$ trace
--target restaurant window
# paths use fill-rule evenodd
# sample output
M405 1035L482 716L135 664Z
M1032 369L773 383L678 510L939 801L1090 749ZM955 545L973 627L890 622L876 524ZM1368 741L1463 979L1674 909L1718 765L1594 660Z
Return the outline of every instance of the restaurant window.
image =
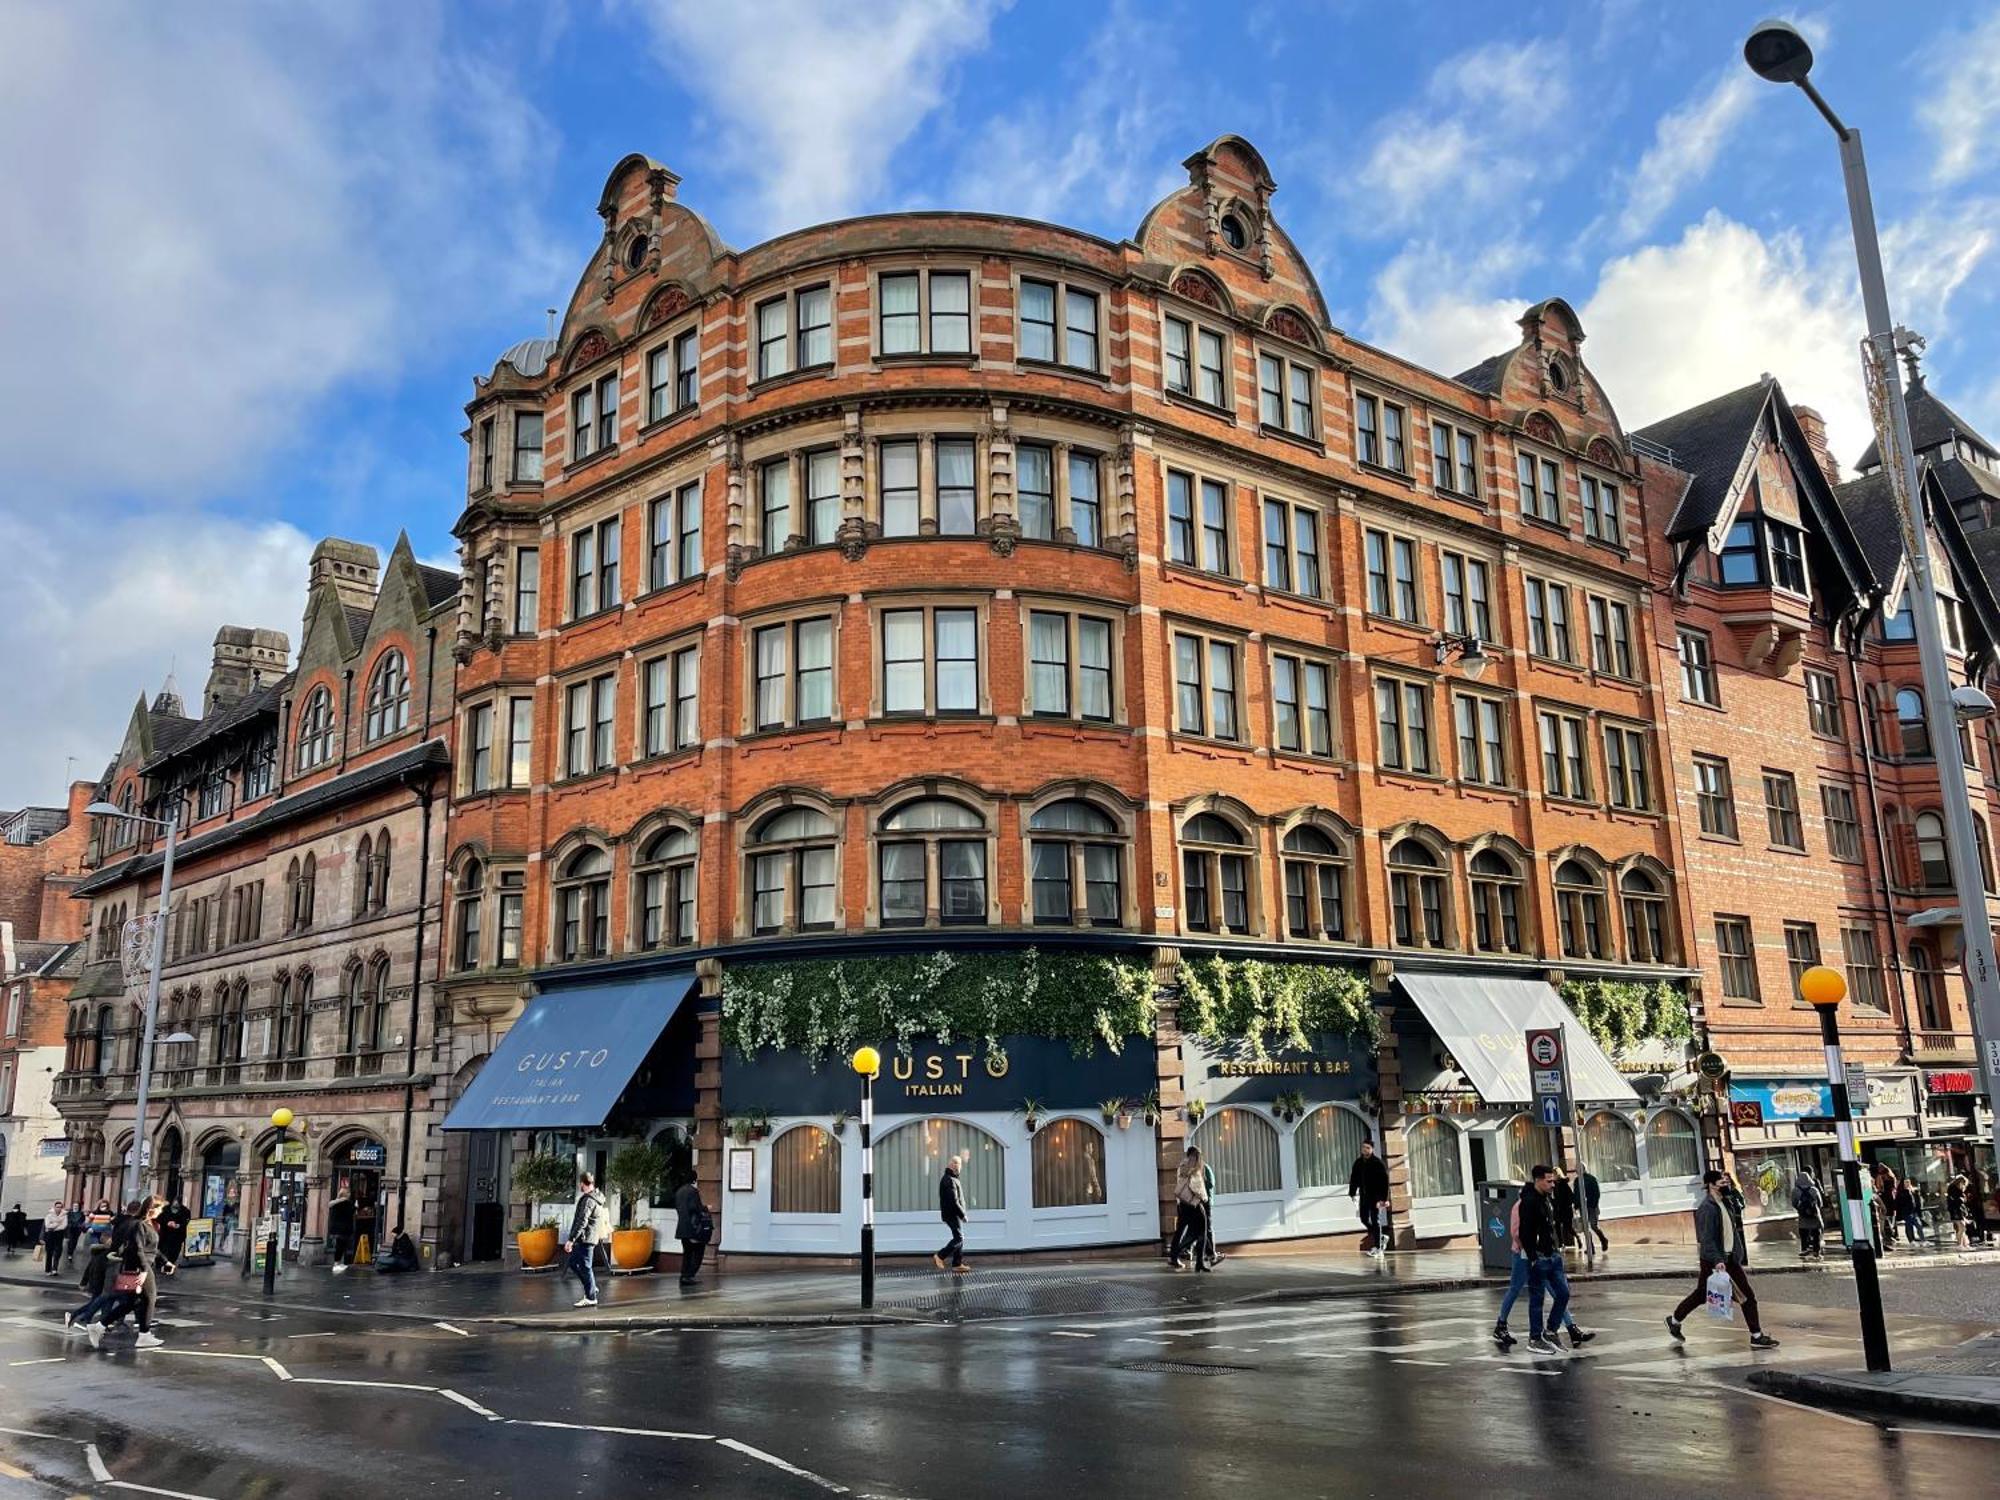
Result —
M1429 717L1431 688L1429 683L1383 676L1377 678L1374 687L1379 764L1384 768L1427 775L1435 773Z
M773 1214L837 1214L841 1211L842 1157L840 1141L824 1128L808 1123L790 1128L774 1138L770 1150L771 1195L770 1210Z
M1815 734L1841 739L1844 735L1844 717L1837 680L1831 673L1807 669L1804 675L1809 724Z
M1938 813L1927 811L1916 815L1913 825L1917 875L1920 885L1927 889L1948 889L1952 884L1952 872L1947 850L1944 822Z
M1490 597L1490 571L1488 562L1448 551L1440 551L1439 556L1444 607L1444 629L1448 634L1474 637L1483 642L1495 640Z
M1273 737L1277 750L1330 759L1334 753L1331 711L1332 667L1329 663L1278 650L1272 656Z
M945 925L984 925L989 914L986 820L972 808L940 797L902 803L882 819L877 843L879 921L882 926L922 926L933 917Z
M1788 921L1783 924L1783 937L1787 960L1790 994L1794 1005L1803 1004L1801 981L1807 970L1821 964L1821 949L1816 924L1804 921Z
M1759 999L1759 988L1751 926L1748 917L1718 915L1715 920L1715 935L1724 998L1755 1002Z
M1364 534L1364 547L1368 608L1371 613L1411 624L1420 623L1420 586L1417 543L1411 539L1371 529Z
M1177 733L1234 741L1242 737L1239 690L1239 652L1235 642L1178 631L1173 635Z
M300 714L296 745L296 769L301 772L309 771L327 763L332 758L334 739L334 721L331 693L322 685L311 691Z
M1186 820L1181 830L1183 880L1184 926L1187 930L1244 935L1251 929L1251 909L1249 888L1250 846L1248 838L1227 820L1213 813L1200 813Z
M1537 714L1545 796L1587 802L1591 794L1589 759L1585 721L1581 716L1571 713L1544 710Z
M570 614L573 621L616 606L621 602L620 580L621 521L615 516L573 534L571 538Z
M1583 531L1586 537L1614 545L1622 544L1622 525L1620 490L1617 484L1585 473L1580 479Z
M663 495L650 502L648 510L648 590L658 590L702 575L701 507L701 482L689 482L670 495Z
M1267 499L1264 503L1264 581L1265 587L1318 599L1322 593L1319 511L1284 501Z
M835 823L825 814L811 807L793 807L772 812L757 825L750 837L751 929L758 936L790 930L822 930L834 927L837 902L837 853Z
M1601 960L1609 956L1602 875L1580 860L1570 858L1557 866L1554 877L1559 936L1564 957Z
M392 648L383 657L371 676L366 702L363 739L371 743L400 732L409 726L411 687L407 659L400 650Z
M1094 293L1055 282L1023 278L1019 285L1019 359L1031 361L1058 362L1093 373L1101 369L1099 354L1099 299Z
M576 463L597 452L613 448L617 442L618 374L614 371L593 382L587 382L571 396L572 421L570 463Z
M971 608L926 607L880 611L881 711L886 715L944 715L977 713L981 706L978 612Z
M1625 1118L1609 1111L1602 1111L1589 1117L1582 1128L1579 1146L1582 1160L1601 1183L1613 1184L1635 1182L1640 1179L1636 1132Z
M1478 496L1477 434L1471 430L1440 421L1432 421L1432 484L1436 491L1470 499Z
M1292 1131L1300 1189L1345 1188L1363 1141L1371 1138L1367 1124L1358 1113L1333 1103L1314 1108Z
M1489 847L1473 853L1468 864L1473 913L1474 947L1479 952L1514 954L1525 952L1521 913L1525 886L1518 863L1509 855Z
M1886 1012L1887 1004L1882 964L1873 928L1864 924L1842 926L1845 976L1848 982L1850 999L1855 1008L1877 1013Z
M1513 1116L1496 1140L1507 1163L1510 1175L1525 1183L1529 1181L1532 1170L1536 1165L1554 1165L1557 1160L1555 1133L1525 1114Z
M1406 1125L1405 1134L1411 1197L1417 1200L1451 1199L1462 1198L1465 1190L1458 1131L1447 1122L1434 1116L1425 1116Z
M1203 1164L1215 1171L1215 1196L1281 1192L1278 1131L1262 1114L1244 1108L1226 1107L1207 1112L1192 1134L1190 1145L1200 1150Z
M1702 1159L1697 1132L1692 1122L1677 1110L1662 1110L1648 1118L1645 1128L1647 1175L1652 1180L1696 1177L1702 1170Z
M757 627L752 636L752 729L767 730L829 722L833 715L833 623L830 617L816 617Z
M1517 452L1517 491L1523 515L1559 526L1563 521L1561 490L1561 466L1556 460L1522 449Z
M1259 416L1261 425L1307 439L1316 439L1318 434L1317 409L1318 372L1311 366L1268 352L1259 352Z
M1364 392L1358 392L1355 397L1356 456L1360 463L1401 474L1408 472L1406 445L1406 411L1403 406Z
M1114 625L1110 619L1064 611L1033 609L1029 613L1027 712L1038 717L1077 718L1097 722L1111 722L1114 710Z
M1629 960L1636 963L1664 963L1669 961L1665 894L1658 879L1646 870L1633 868L1619 879Z
M1506 747L1506 703L1500 699L1472 693L1456 693L1453 698L1454 727L1456 740L1458 776L1464 782L1499 787L1508 786Z
M1933 752L1929 731L1925 717L1925 705L1921 693L1914 689L1906 688L1897 691L1894 702L1900 754L1907 758L1929 758Z
M1634 675L1634 658L1631 630L1631 615L1628 605L1592 594L1587 600L1591 640L1592 666L1599 673L1630 680Z
M1767 833L1771 846L1802 851L1804 844L1795 777L1790 773L1766 769L1761 773L1767 816Z
M699 389L699 330L691 327L648 353L647 360L647 422L652 423L697 405Z
M635 901L634 938L639 949L690 945L696 938L696 869L698 846L696 835L688 829L675 827L663 830L642 845L633 861L633 885Z
M1438 854L1417 838L1402 838L1391 847L1388 856L1394 937L1397 946L1439 948L1447 944L1447 903L1444 865Z
M542 412L522 410L514 414L512 476L514 481L522 483L539 483L543 477L544 441L544 418Z
M878 349L882 356L921 354L964 354L972 352L971 278L967 271L886 272L878 277Z
M1286 903L1286 931L1289 936L1306 940L1347 941L1345 914L1347 864L1343 849L1328 833L1309 825L1302 825L1285 834L1281 845L1281 861Z
M1700 830L1703 834L1734 840L1738 835L1729 764L1725 759L1697 755L1692 762Z
M1073 798L1050 803L1029 817L1032 918L1036 925L1120 926L1123 920L1122 877L1124 838L1113 818L1088 802Z
M1565 585L1530 577L1525 580L1525 606L1529 630L1530 650L1535 656L1572 664L1575 660L1571 628L1569 588Z
M1682 629L1677 634L1677 652L1681 678L1681 696L1688 701L1712 706L1719 705L1719 693L1709 637L1704 632Z
M938 1209L938 1183L950 1158L961 1157L960 1185L968 1210L977 1214L1005 1209L1005 1148L994 1136L974 1125L956 1119L930 1118L897 1126L885 1134L874 1148L876 1208L883 1213L921 1213L934 1219Z
M557 956L564 961L601 957L609 952L610 883L611 857L607 851L588 845L575 853L561 866L555 885L557 916Z
M1063 1208L1105 1205L1107 1198L1104 1134L1087 1122L1070 1116L1046 1122L1036 1131L1031 1141L1032 1198L1035 1208Z

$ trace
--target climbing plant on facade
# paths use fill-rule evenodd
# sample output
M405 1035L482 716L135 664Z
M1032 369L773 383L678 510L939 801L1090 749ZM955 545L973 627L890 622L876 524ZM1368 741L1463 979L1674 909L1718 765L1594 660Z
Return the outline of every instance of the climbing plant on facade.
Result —
M1624 1049L1644 1039L1682 1040L1693 1034L1687 999L1681 988L1663 981L1649 983L1598 979L1567 979L1560 989L1563 1000L1601 1044L1612 1050Z
M1372 1037L1376 1020L1366 979L1354 969L1332 965L1270 962L1214 956L1182 962L1178 975L1183 997L1180 1018L1182 1029L1214 1044L1242 1040L1260 1060L1271 1046L1305 1049L1309 1044L1308 1033L1331 1033L1358 1039Z

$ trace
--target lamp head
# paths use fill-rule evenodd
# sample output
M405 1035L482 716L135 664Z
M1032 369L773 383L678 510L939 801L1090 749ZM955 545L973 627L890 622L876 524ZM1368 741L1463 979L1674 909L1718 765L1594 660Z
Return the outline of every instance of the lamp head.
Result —
M864 1045L855 1051L851 1059L851 1066L858 1075L872 1078L879 1075L880 1067L880 1055L877 1049L871 1046Z
M294 1123L295 1116L293 1111L288 1108L281 1106L273 1111L270 1117L271 1123L280 1130L286 1129Z
M1482 642L1475 635L1464 649L1461 655L1460 665L1466 677L1472 681L1478 681L1484 674L1493 659L1484 651Z
M1823 965L1816 965L1807 969L1799 978L1798 987L1801 998L1815 1007L1825 1007L1837 1005L1846 997L1848 990L1847 982L1838 971Z
M1813 62L1812 47L1796 28L1783 20L1769 19L1756 26L1744 44L1744 58L1749 67L1767 82L1801 84L1810 72Z
M1996 709L1991 697L1979 687L1967 684L1954 687L1951 696L1956 715L1963 721L1982 720L1992 715Z
M127 816L127 811L108 801L101 800L91 803L85 810L87 815L97 816L118 817Z

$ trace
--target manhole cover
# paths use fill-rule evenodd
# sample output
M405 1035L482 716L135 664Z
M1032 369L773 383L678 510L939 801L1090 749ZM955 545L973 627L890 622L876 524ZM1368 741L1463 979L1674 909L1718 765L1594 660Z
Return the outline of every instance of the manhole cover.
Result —
M1216 1376L1251 1372L1252 1367L1181 1361L1166 1361L1149 1360L1125 1362L1118 1367L1124 1370L1141 1373L1159 1373Z

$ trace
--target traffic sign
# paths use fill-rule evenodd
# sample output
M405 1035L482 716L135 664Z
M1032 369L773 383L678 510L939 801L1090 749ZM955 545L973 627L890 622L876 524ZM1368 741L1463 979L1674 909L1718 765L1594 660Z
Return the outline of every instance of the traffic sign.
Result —
M1542 1125L1550 1127L1560 1127L1563 1122L1561 1097L1546 1094L1539 1096L1541 1119Z
M1559 1067L1562 1059L1562 1041L1560 1031L1555 1029L1539 1029L1527 1031L1528 1054L1531 1062L1537 1069L1551 1069Z
M1534 1092L1538 1094L1548 1094L1560 1097L1563 1092L1561 1069L1538 1070L1534 1071Z

